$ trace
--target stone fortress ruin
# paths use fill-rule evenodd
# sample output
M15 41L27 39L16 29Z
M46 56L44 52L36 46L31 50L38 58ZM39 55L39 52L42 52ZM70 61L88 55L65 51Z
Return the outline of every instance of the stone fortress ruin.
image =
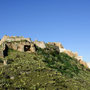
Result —
M7 53L8 48L19 51L24 52L35 52L35 47L33 43L32 43L30 38L18 37L10 36L12 37L6 36L5 36L1 39L0 44L0 57L4 57L8 54L3 53L6 52Z
M22 37L12 36L10 37L5 35L0 41L0 58L3 58L8 55L8 48L22 52L28 52L29 53L34 52L32 53L36 52L37 49L35 48L38 47L43 49L46 48L46 44L55 46L56 47L57 47L59 52L62 53L63 52L67 54L71 57L73 57L77 59L80 63L87 67L89 67L87 65L83 60L82 56L78 56L78 53L77 52L73 53L72 51L68 50L65 49L61 43L57 42L48 42L48 43L37 41L31 41L31 39L30 38L26 38Z

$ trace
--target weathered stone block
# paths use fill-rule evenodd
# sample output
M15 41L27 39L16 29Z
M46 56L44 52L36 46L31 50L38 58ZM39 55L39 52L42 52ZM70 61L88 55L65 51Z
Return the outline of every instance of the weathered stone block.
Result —
M34 41L34 44L39 47L43 49L47 47L46 46L44 42L36 41Z

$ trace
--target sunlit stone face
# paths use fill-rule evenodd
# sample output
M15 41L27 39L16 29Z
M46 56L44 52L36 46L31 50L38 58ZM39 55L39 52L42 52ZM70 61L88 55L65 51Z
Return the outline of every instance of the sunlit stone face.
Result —
M90 63L87 63L87 64L90 69Z

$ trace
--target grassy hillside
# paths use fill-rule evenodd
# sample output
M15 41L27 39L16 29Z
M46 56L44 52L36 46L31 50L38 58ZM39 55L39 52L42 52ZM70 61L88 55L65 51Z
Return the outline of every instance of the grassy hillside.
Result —
M90 90L90 69L85 68L83 65L79 64L79 63L75 58L71 58L71 57L64 53L59 53L53 46L47 45L47 47L48 48L44 49L37 48L37 52L35 53L30 53L30 54L26 52L20 52L9 49L7 58L6 56L5 59L5 61L6 59L8 64L4 66L2 65L3 61L4 60L0 59L0 90Z

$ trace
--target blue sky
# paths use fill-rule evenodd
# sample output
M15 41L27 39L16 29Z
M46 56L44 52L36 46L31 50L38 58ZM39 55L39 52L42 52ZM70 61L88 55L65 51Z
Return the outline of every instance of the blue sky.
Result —
M0 38L4 37L3 36L3 35L16 36L21 36L33 38L31 39L34 40L38 39L39 41L52 42L61 42L66 49L69 49L73 51L77 51L79 54L80 55L84 57L84 61L89 62L90 62L90 0L0 0Z

